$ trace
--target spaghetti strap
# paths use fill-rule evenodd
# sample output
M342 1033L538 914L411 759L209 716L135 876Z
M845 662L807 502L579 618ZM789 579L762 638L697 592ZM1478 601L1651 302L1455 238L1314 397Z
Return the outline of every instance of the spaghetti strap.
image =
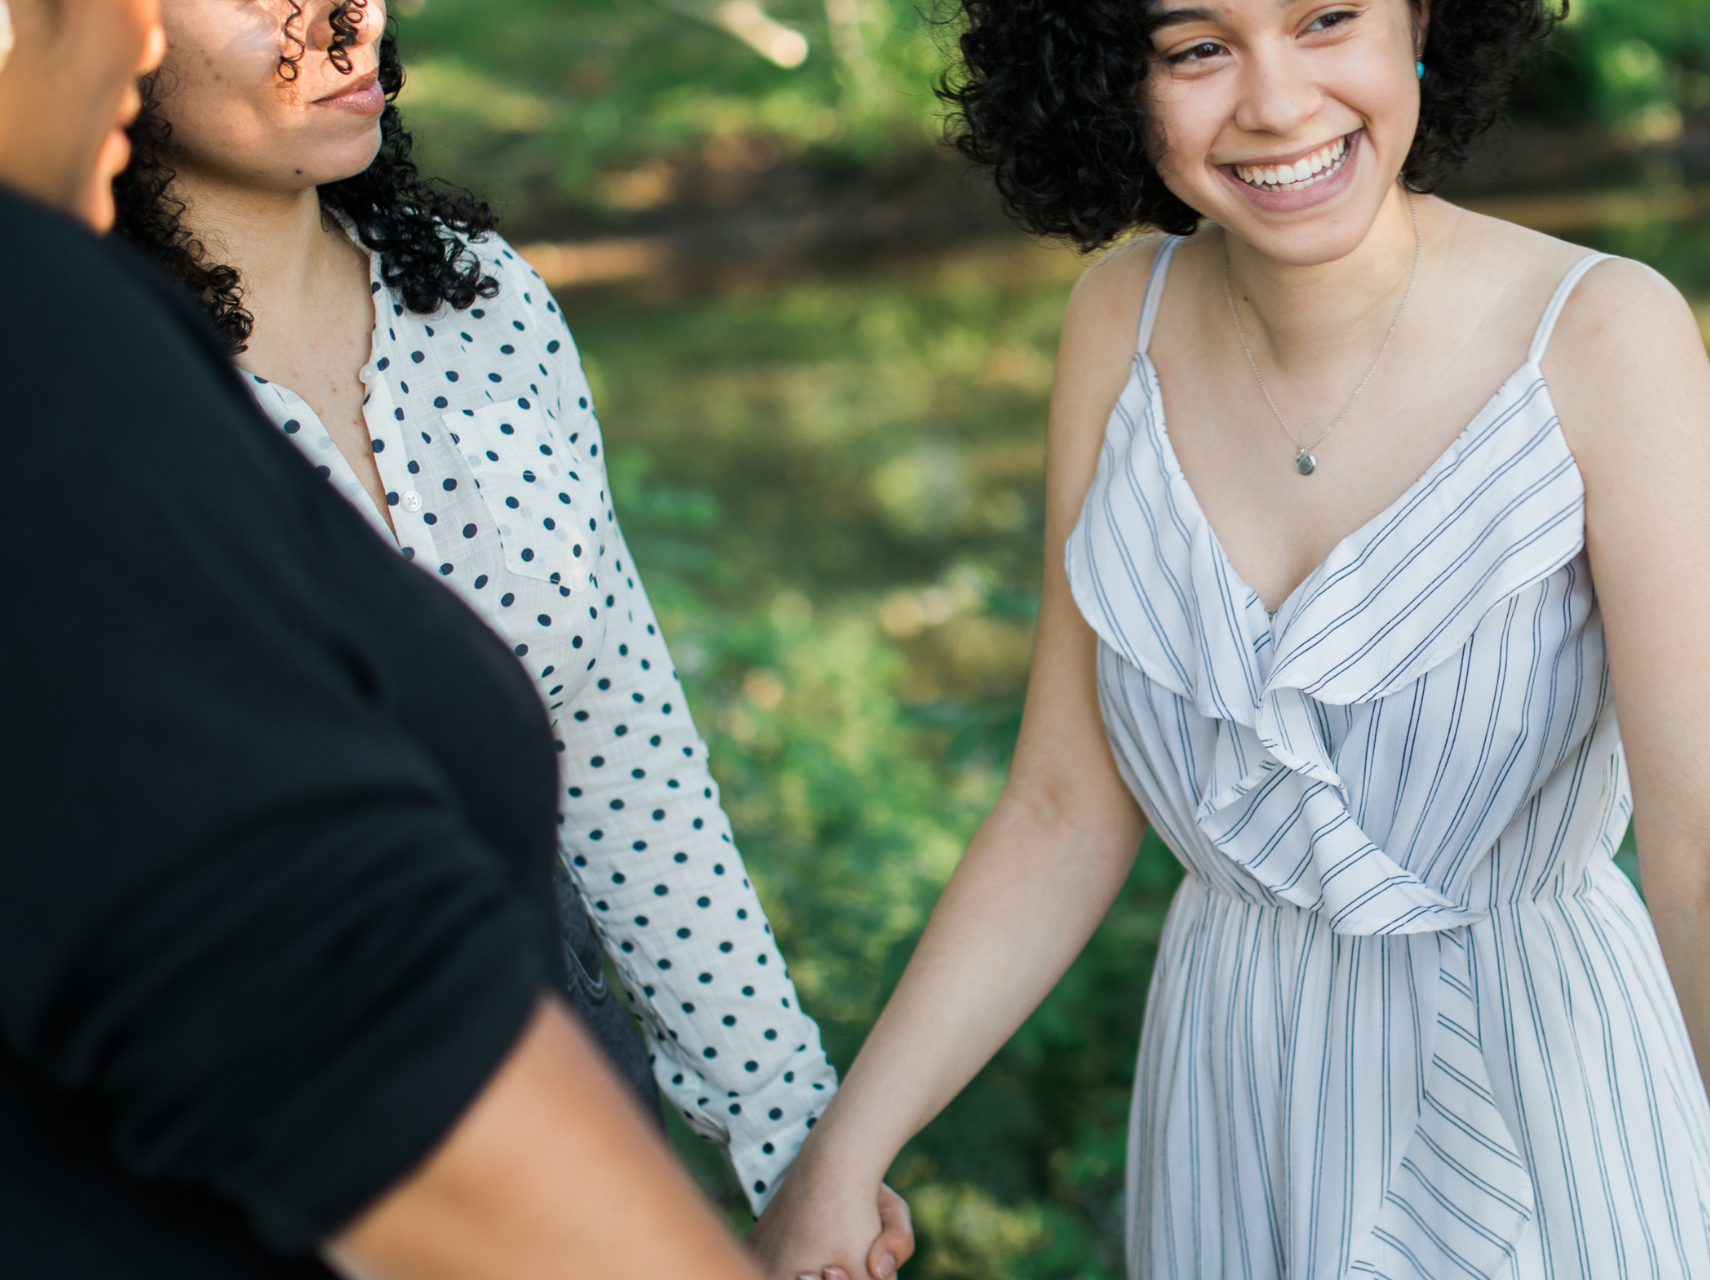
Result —
M1556 289L1540 321L1528 354L1528 363L1535 364L1542 358L1564 307L1573 290L1586 273L1600 262L1611 259L1614 255L1592 252L1581 258L1568 271Z
M1139 324L1137 350L1142 353L1147 351L1161 301L1170 263L1174 253L1183 238L1179 236L1169 236L1158 250L1151 269Z

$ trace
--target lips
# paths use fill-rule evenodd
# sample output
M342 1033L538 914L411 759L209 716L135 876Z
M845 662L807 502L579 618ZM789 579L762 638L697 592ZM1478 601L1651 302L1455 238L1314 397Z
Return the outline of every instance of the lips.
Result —
M355 80L339 92L315 100L315 104L365 115L378 114L384 107L385 97L376 73L372 72Z
M1300 191L1326 180L1339 169L1349 155L1352 135L1344 135L1292 163L1247 165L1239 164L1228 166L1239 180L1259 190L1281 192Z

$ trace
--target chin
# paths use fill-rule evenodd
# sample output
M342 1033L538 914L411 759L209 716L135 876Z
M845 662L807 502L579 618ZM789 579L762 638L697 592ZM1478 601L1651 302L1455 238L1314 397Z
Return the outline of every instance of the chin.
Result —
M362 145L323 146L315 148L312 155L306 156L293 167L293 185L299 188L310 185L318 187L341 181L363 173L372 165L379 151L379 135L377 127L372 138L364 139Z
M1360 203L1358 208L1344 208L1289 225L1279 226L1248 217L1240 220L1219 221L1227 233L1245 242L1265 257L1287 266L1310 267L1337 261L1355 252L1365 240L1375 222L1382 198Z
M131 148L127 135L121 130L114 128L103 142L97 161L96 172L87 197L82 203L83 219L100 234L110 230L115 220L116 212L113 183L127 165L131 154Z

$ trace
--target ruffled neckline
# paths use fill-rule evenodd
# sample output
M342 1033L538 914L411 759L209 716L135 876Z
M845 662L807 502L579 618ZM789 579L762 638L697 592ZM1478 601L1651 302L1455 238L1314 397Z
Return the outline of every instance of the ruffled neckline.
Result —
M1238 622L1229 636L1197 635L1195 647L1241 670L1239 683L1223 678L1202 710L1251 724L1221 693L1233 685L1250 689L1256 706L1267 689L1297 688L1323 702L1342 704L1379 698L1410 682L1461 647L1484 611L1570 560L1583 547L1583 478L1563 434L1538 359L1530 357L1511 373L1415 481L1384 509L1343 536L1274 610L1268 610L1227 554L1175 454L1163 407L1159 375L1147 351L1137 352L1134 372L1151 410L1135 428L1145 432L1160 461L1173 508L1197 549L1188 578L1197 595L1209 591L1221 629ZM1540 487L1555 490L1538 527L1519 549L1491 537L1508 529L1517 499L1533 498ZM1504 448L1534 464L1519 495L1499 484L1514 458L1480 469ZM1384 604L1381 625L1354 626L1350 610ZM1422 557L1443 555L1430 580L1416 583L1408 574ZM1441 594L1476 560L1471 592ZM1430 538L1410 546L1405 536L1433 517ZM1521 442L1508 438L1516 415L1533 425ZM1461 535L1474 526L1482 536L1469 542ZM1201 702L1198 688L1176 690ZM1548 537L1552 527L1570 535Z
M1361 934L1451 929L1481 916L1398 865L1359 830L1322 708L1378 700L1408 686L1464 648L1478 627L1509 598L1552 575L1583 551L1584 482L1557 420L1539 362L1549 327L1584 263L1559 288L1527 358L1416 481L1384 510L1341 539L1272 616L1233 567L1189 485L1168 439L1157 372L1144 348L1168 259L1159 254L1130 377L1110 417L1097 472L1064 553L1071 591L1084 617L1108 646L1155 684L1176 694L1218 727L1211 756L1182 779L1196 798L1194 821L1202 835L1276 898L1324 914L1337 932ZM1295 836L1271 828L1281 820Z

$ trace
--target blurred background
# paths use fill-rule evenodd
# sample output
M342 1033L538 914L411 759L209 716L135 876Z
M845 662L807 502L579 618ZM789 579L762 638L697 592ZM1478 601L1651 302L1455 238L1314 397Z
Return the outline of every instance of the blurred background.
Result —
M745 854L809 1010L820 1019L833 1060L846 1067L908 955L938 890L1000 786L1018 721L1040 574L1044 413L1060 316L1082 260L1012 230L986 187L940 147L940 109L931 93L955 34L908 0L396 0L409 79L402 100L424 168L485 195L558 293L600 400L619 512L662 616ZM969 1090L904 1153L893 1181L912 1201L922 1246L911 1275L930 1280L1118 1277L1125 1118L1140 1017L1159 927L1177 876L1172 857L1150 839L1117 906L1067 979ZM1445 194L1502 216L1658 266L1710 317L1710 0L1575 0L1570 18L1531 67L1508 122ZM709 1148L678 1127L681 1150L742 1226L741 1198Z

